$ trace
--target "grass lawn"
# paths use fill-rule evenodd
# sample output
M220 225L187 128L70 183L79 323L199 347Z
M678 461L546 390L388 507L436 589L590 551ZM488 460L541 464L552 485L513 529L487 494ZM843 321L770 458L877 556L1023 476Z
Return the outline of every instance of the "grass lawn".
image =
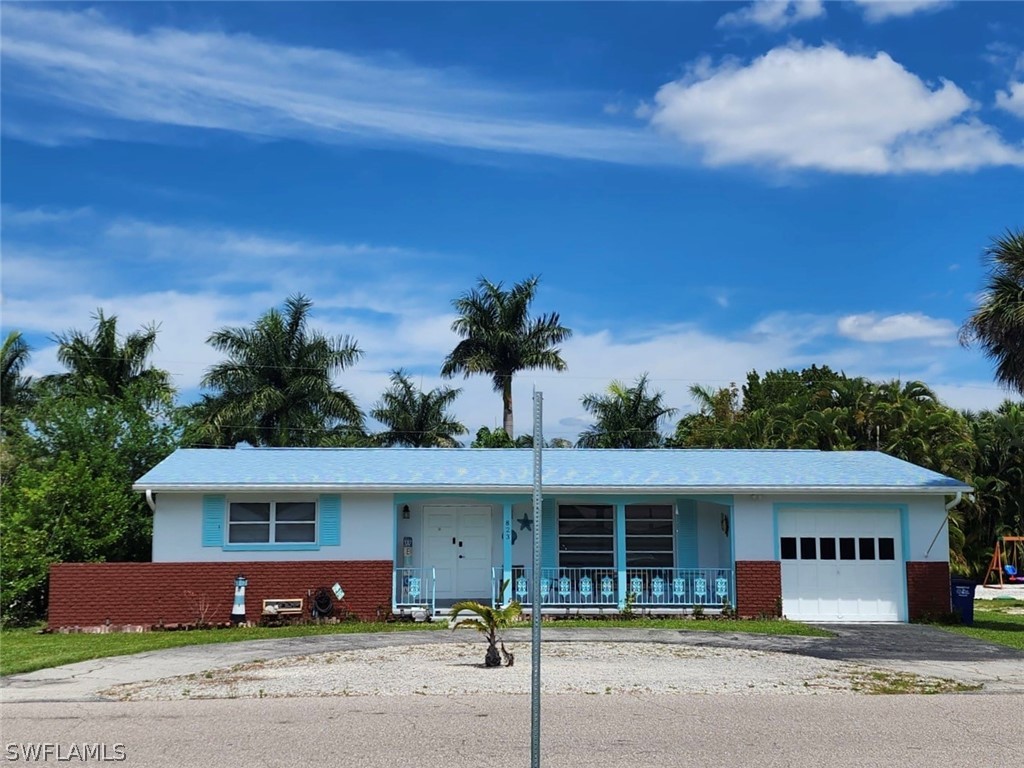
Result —
M299 625L271 628L261 627L158 632L94 634L85 633L69 634L39 634L38 629L7 629L0 632L0 675L27 672L86 660L183 646L314 635L402 631L428 631L446 629L444 624L402 622L388 623L372 623L350 622L338 624L318 625Z
M983 640L1004 645L1024 651L1024 601L1016 600L987 600L983 601L975 601L973 626L943 626L947 630Z
M0 631L0 675L20 673L93 659L182 646L326 634L448 630L447 622L424 623L399 622L395 623L349 623L329 625L301 625L273 628L242 628L164 632L95 634L39 634L38 629L11 629ZM787 635L830 636L827 632L808 625L782 620L732 620L652 619L637 618L629 620L571 620L545 621L544 628L562 627L664 629ZM530 623L524 622L520 626L527 629Z

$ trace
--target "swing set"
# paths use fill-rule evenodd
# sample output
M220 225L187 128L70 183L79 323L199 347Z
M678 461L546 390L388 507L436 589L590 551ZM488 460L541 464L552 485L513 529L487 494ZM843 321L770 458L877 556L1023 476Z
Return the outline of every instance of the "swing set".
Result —
M1024 536L1004 536L996 541L991 560L981 585L993 588L1003 588L1004 580L1011 585L1024 585ZM992 576L998 577L998 585L989 583Z

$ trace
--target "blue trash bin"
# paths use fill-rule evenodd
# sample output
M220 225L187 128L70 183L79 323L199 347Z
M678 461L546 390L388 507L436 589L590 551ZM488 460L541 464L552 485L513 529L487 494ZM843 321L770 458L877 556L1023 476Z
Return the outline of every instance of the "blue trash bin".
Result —
M951 603L952 611L959 616L963 625L968 626L973 626L975 582L969 579L957 578L951 578Z

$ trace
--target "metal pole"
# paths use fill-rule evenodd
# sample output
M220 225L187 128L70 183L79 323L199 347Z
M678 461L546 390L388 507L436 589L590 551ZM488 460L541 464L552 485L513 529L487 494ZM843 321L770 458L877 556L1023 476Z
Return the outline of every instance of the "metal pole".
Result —
M531 619L532 623L532 666L531 689L531 768L540 768L540 709L541 679L540 675L541 621L542 517L542 406L543 394L534 390L533 395L533 510L534 517L533 534L533 566L531 587L532 599Z

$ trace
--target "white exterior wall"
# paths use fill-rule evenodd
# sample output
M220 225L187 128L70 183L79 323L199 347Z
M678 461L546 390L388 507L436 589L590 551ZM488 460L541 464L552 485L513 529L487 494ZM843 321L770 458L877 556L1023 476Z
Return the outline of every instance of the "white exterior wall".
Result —
M323 560L392 560L394 556L394 508L392 494L341 494L341 529L339 546L323 546L317 550L282 551L274 550L225 551L220 547L202 547L202 494L156 493L156 509L154 513L152 558L154 562L270 561ZM318 500L319 494L240 494L228 493L228 501L245 499L260 500Z
M809 504L821 503L823 511L827 511L830 505L849 505L849 510L857 506L898 509L904 505L907 510L904 550L908 561L948 562L949 549L944 496L930 496L826 495L753 496L737 494L734 498L735 560L776 560L775 547L774 509L776 504L799 504L810 510Z

